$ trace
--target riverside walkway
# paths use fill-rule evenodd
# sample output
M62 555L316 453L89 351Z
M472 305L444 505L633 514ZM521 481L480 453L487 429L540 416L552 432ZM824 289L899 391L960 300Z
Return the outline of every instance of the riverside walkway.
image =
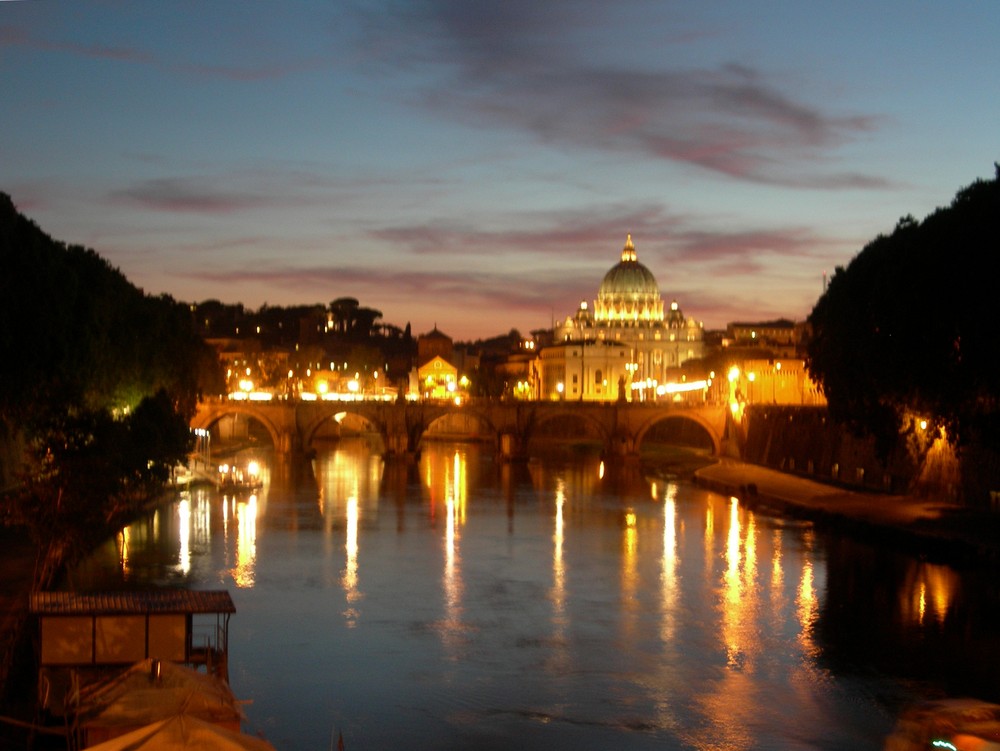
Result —
M817 524L850 532L878 542L897 546L928 559L959 565L1000 565L1000 514L986 509L975 509L930 498L856 491L755 465L724 459L694 472L695 481L701 486L737 497L750 508L759 512L812 520Z

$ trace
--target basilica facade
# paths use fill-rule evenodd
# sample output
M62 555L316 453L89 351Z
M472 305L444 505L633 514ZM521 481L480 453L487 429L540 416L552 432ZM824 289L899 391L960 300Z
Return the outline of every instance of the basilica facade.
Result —
M686 318L675 301L666 308L654 275L639 261L632 239L629 234L619 260L605 275L592 306L584 300L576 312L554 327L551 345L542 349L536 361L536 380L539 398L606 401L619 399L644 400L664 397L666 386L680 379L679 369L685 361L703 356L703 326L691 318Z

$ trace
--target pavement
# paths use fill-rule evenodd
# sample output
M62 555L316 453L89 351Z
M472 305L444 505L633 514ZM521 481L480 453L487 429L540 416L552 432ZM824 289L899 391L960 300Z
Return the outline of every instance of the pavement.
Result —
M748 506L760 512L813 520L816 524L849 531L881 543L898 546L927 559L958 565L1000 565L1000 514L987 509L974 509L930 497L862 492L728 459L723 460L695 471L695 480L699 485L737 497Z

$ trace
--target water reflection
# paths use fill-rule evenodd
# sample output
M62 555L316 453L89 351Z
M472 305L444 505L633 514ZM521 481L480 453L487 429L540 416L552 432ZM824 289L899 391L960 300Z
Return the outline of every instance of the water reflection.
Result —
M344 616L349 627L354 628L357 624L359 612L356 606L362 596L359 586L358 567L358 541L359 501L357 496L352 496L347 499L346 518L346 536L345 547L346 561L341 581L345 594L347 605Z
M814 543L814 533L810 530L803 535L803 544L804 552L802 564L802 571L797 594L796 602L799 625L799 640L803 653L808 656L815 658L820 655L820 650L814 639L814 632L818 614L819 603L813 580L814 572L814 564L812 558Z
M900 608L903 614L903 619L921 626L932 623L938 625L943 624L947 618L952 597L958 585L958 576L955 571L945 566L923 562L909 570L904 586L900 589Z
M256 548L258 509L258 494L252 494L245 498L223 498L223 505L227 512L235 515L235 554L229 572L234 584L241 588L253 587L255 580Z
M422 748L511 746L538 748L610 747L728 749L879 747L891 720L882 699L914 691L912 677L938 690L972 689L983 698L1000 698L990 661L999 650L1000 596L993 580L908 558L753 513L738 502L681 483L645 480L587 460L499 467L474 446L430 445L417 464L387 466L362 445L345 442L314 461L315 479L292 487L265 486L258 496L221 496L212 489L196 490L128 527L71 576L83 588L113 588L119 583L232 588L238 595L238 614L233 620L233 674L271 735L287 734L280 747L323 747L332 702L339 716L353 718L357 746Z
M448 457L425 456L423 461L424 479L430 496L431 516L435 517L437 504L443 499L445 521L444 554L444 563L442 575L442 586L444 601L444 617L440 625L441 637L451 659L457 659L460 655L458 648L464 641L463 604L463 588L460 545L462 527L466 521L466 509L468 498L467 452L456 450Z
M661 570L661 639L665 647L670 646L674 643L677 627L679 595L677 539L676 503L677 487L676 483L669 483L663 505L663 546Z
M551 615L553 652L546 665L554 675L564 674L570 667L566 645L567 630L570 624L566 608L566 565L564 555L565 532L564 509L566 503L565 482L561 477L556 484L554 495L555 504L554 525L552 537L553 552L552 557L552 582L549 597L552 604Z

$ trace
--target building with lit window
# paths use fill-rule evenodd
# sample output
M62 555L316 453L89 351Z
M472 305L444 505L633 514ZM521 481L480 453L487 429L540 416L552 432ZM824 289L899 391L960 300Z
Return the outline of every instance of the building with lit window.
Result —
M536 363L539 398L607 401L622 398L633 400L655 398L665 385L680 377L679 370L685 361L703 356L703 324L684 316L676 301L665 307L656 278L639 260L632 239L628 234L619 262L606 273L592 307L584 300L576 312L554 327L552 345L542 350Z

